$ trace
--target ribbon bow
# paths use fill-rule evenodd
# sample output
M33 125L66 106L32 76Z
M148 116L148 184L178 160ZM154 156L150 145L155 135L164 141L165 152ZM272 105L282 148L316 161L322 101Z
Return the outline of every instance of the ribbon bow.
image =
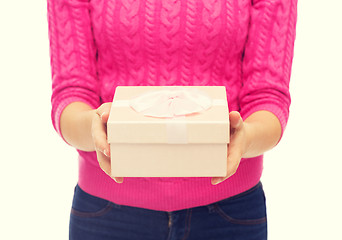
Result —
M163 118L171 118L179 116L182 116L207 110L212 106L212 99L205 93L195 88L188 88L174 87L176 88L171 88L153 91L145 93L137 97L130 100L130 106L137 112L141 113L146 116L158 117Z

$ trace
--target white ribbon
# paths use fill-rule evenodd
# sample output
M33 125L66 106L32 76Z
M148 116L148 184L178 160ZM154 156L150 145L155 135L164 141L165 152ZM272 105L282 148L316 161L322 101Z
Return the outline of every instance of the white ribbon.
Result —
M173 118L179 116L185 116L190 114L199 112L204 111L208 109L212 106L212 100L206 93L195 88L189 88L175 87L171 88L147 92L133 99L131 99L129 105L137 112L141 113L146 116L149 116L163 118Z

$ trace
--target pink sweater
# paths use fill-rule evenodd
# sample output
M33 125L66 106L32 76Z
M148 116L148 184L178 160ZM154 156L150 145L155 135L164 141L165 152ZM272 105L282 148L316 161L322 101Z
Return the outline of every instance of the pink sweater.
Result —
M52 122L57 132L62 136L59 125L61 112L70 102L81 101L95 108L106 102L112 101L116 85L226 85L229 109L239 111L244 119L257 110L266 110L276 114L284 131L288 119L290 102L289 83L293 53L297 12L297 0L97 0L48 0L48 14L52 80ZM79 152L79 184L82 189L91 194L111 201L117 204L139 207L156 210L171 211L204 205L238 194L254 186L260 179L263 167L263 156L242 160L236 174L219 185L212 186L209 177L195 178L125 178L122 184L116 183L100 169L95 152Z

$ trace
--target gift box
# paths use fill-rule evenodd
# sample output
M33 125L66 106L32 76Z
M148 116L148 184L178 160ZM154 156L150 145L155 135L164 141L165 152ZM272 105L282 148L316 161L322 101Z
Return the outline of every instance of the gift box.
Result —
M117 86L107 124L107 136L111 154L111 173L113 177L204 177L225 176L227 171L227 145L229 141L229 114L225 86Z

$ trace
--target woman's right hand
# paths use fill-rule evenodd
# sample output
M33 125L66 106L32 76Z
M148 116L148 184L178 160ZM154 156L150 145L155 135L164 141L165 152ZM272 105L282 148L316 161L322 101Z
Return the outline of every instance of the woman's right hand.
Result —
M92 120L92 125L91 129L92 137L96 152L98 161L101 168L105 173L111 177L118 183L123 183L123 177L112 177L111 174L110 148L110 147L107 141L107 123L112 103L108 102L110 103L105 103L95 110L95 113Z

